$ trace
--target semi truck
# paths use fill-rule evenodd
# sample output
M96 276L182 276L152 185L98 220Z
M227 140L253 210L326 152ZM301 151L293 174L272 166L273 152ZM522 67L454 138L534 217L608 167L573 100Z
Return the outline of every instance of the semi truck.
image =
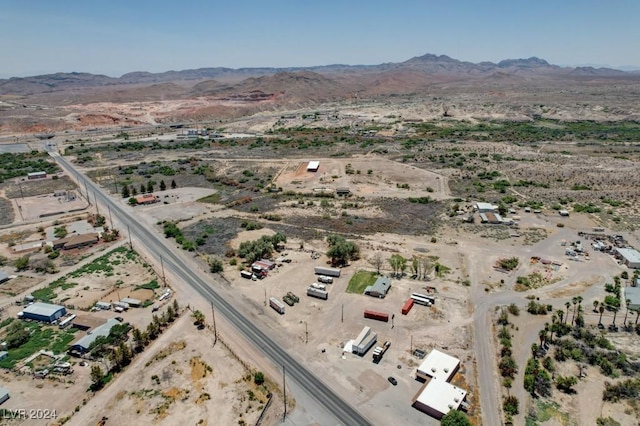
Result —
M388 322L389 318L389 316L387 313L383 313L370 310L365 310L364 313L364 318L372 319L381 321Z
M269 298L269 303L272 308L281 315L285 313L285 306L282 302L277 299L273 297Z
M337 268L325 267L320 266L316 266L315 269L315 274L333 277L340 277L341 270Z
M373 362L378 364L390 346L390 342L386 340L382 347L378 346L374 349L373 356Z
M329 299L328 298L328 292L325 290L320 289L312 287L307 288L307 295L313 297L319 298L325 300Z

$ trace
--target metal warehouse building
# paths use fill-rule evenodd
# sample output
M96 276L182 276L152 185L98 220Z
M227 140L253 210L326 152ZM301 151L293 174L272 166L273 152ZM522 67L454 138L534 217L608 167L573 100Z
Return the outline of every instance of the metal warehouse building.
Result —
M616 257L622 260L622 261L627 267L635 269L640 269L640 252L632 248L616 248L616 253L617 251Z
M38 321L51 323L66 314L66 310L64 306L37 302L25 308L22 312L22 319L30 319Z

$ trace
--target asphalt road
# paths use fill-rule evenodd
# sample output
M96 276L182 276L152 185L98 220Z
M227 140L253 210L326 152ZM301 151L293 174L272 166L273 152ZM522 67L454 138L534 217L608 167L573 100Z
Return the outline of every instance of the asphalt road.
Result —
M63 169L75 177L80 187L86 186L92 191L97 202L105 206L109 206L112 215L116 216L120 223L124 225L138 241L143 242L149 252L163 260L164 267L171 270L199 293L203 298L212 303L217 311L221 314L272 361L277 365L284 366L288 377L292 379L314 399L334 415L339 422L346 425L368 425L372 423L341 398L325 384L240 312L234 306L211 287L196 272L185 267L180 255L175 253L165 245L164 239L160 237L154 232L147 229L108 196L104 194L100 188L75 169L72 164L57 153L53 151L50 145L46 144L47 150Z

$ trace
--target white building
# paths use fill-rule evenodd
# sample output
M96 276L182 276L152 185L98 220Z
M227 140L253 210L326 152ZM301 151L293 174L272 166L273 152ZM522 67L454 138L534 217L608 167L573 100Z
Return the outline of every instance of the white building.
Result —
M627 267L635 269L640 269L640 252L632 248L616 248L616 257L622 260L622 261Z
M449 381L457 371L460 365L460 360L452 356L439 351L435 349L433 349L418 368L416 373L417 377L426 380L430 378L445 382Z
M310 172L317 172L320 164L319 161L310 161L307 166L307 171Z
M466 391L442 380L432 380L423 386L414 399L412 406L417 409L438 419L440 419L450 411L458 409L466 397Z
M474 205L478 213L483 213L492 212L496 211L498 207L489 203L482 202L478 202Z

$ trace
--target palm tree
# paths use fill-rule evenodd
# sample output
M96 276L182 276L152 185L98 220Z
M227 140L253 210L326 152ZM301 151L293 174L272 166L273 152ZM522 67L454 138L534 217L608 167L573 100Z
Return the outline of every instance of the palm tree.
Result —
M565 304L566 309L567 309L565 317L565 324L567 320L568 322L568 317L569 309L571 305L571 302L567 301Z
M560 309L556 312L558 316L560 324L561 323L563 322L564 315L564 311Z
M618 310L619 310L619 307L613 307L614 315L612 323L612 326L615 327L615 322Z
M540 347L543 347L546 340L547 334L545 329L539 331Z
M638 318L640 317L640 309L638 310L636 310L636 317L635 324L636 326L638 322Z
M577 297L573 297L572 299L572 303L574 307L572 317L572 325L574 325L575 316L576 312L577 305L578 303L578 299Z
M624 321L625 328L627 325L627 318L629 310L629 306L631 301L627 298L626 300L625 298L626 311Z
M596 300L593 303L594 308L594 312L598 312L598 308L599 302L600 301Z
M539 349L539 346L535 343L534 342L531 346L532 355L534 359L537 358L537 354Z
M599 321L598 325L601 325L602 323L602 316L605 309L606 308L602 305L604 304L600 304L599 308L600 318L599 316Z

